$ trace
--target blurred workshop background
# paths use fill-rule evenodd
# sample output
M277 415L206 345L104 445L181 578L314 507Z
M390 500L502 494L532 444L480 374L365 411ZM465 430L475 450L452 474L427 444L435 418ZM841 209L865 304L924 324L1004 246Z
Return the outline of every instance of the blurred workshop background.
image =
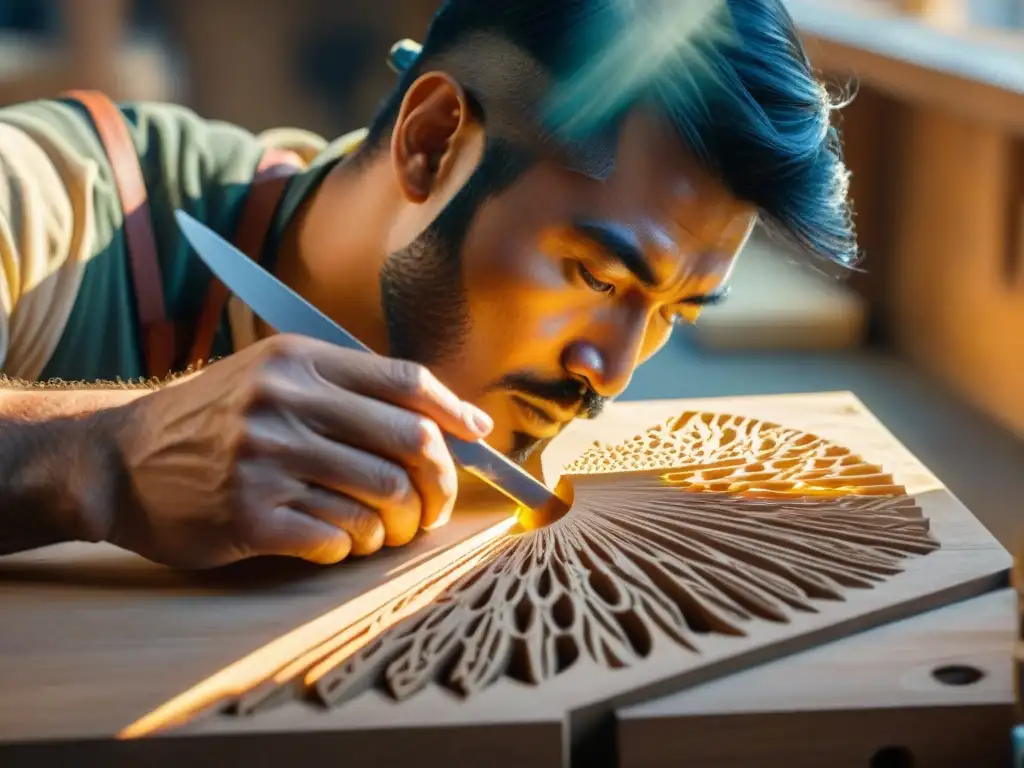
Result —
M855 82L858 96L842 117L864 255L863 271L844 280L810 267L799 255L758 235L740 262L730 302L707 311L694 330L682 334L637 375L627 397L636 398L852 390L1005 541L1011 537L1024 491L1024 0L786 0L819 69L839 84ZM392 42L405 37L420 38L440 0L0 0L0 105L55 94L71 87L97 87L121 99L173 100L253 130L291 124L333 136L364 124L394 79L383 59Z

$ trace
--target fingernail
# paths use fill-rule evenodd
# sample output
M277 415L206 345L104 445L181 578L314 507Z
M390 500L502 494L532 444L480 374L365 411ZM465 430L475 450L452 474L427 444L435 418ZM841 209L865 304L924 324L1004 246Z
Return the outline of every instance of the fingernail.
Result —
M465 410L465 421L470 428L481 437L488 435L492 430L494 426L493 420L485 412L470 404L464 404Z

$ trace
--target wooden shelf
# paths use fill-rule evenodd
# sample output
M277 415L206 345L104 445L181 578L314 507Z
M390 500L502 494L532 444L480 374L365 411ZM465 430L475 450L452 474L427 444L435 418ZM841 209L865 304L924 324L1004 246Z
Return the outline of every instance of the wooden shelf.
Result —
M787 0L787 5L803 35L811 57L817 67L833 75L855 76L858 81L907 102L925 104L991 123L1019 135L1024 134L1024 33L971 26L950 26L921 20L899 12L891 3L877 0Z
M871 268L881 279L874 279L872 310L900 354L939 378L966 400L1024 436L1024 342L1018 330L1024 326L1024 246L1024 32L980 27L944 19L954 0L943 2L915 16L881 0L788 0L788 5L805 38L813 63L828 76L851 76L875 105L869 120L863 111L844 137L858 163L852 163L859 230L870 233Z

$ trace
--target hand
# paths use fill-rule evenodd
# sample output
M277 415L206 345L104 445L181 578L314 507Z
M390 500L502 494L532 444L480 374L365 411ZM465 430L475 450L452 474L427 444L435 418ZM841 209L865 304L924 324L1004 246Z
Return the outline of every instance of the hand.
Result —
M409 542L419 530L446 523L457 493L457 474L443 437L444 431L470 441L486 436L493 424L484 413L460 400L421 366L297 337L282 335L268 338L182 382L130 403L117 438L131 490L110 521L109 541L155 561L178 567L211 567L257 555L286 555L326 564Z

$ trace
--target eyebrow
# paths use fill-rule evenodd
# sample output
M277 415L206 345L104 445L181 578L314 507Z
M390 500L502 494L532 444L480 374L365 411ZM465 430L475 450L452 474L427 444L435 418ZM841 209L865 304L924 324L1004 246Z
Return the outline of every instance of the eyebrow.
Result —
M577 235L586 239L601 249L608 255L619 262L643 284L648 287L655 287L657 280L652 268L643 253L638 240L625 228L606 223L587 220L578 220L573 223L573 228Z
M577 235L588 240L621 264L643 284L647 287L656 287L657 279L636 238L625 228L607 223L581 219L573 222L573 228ZM730 293L730 286L724 286L711 293L687 297L675 303L692 306L709 306L722 303Z

